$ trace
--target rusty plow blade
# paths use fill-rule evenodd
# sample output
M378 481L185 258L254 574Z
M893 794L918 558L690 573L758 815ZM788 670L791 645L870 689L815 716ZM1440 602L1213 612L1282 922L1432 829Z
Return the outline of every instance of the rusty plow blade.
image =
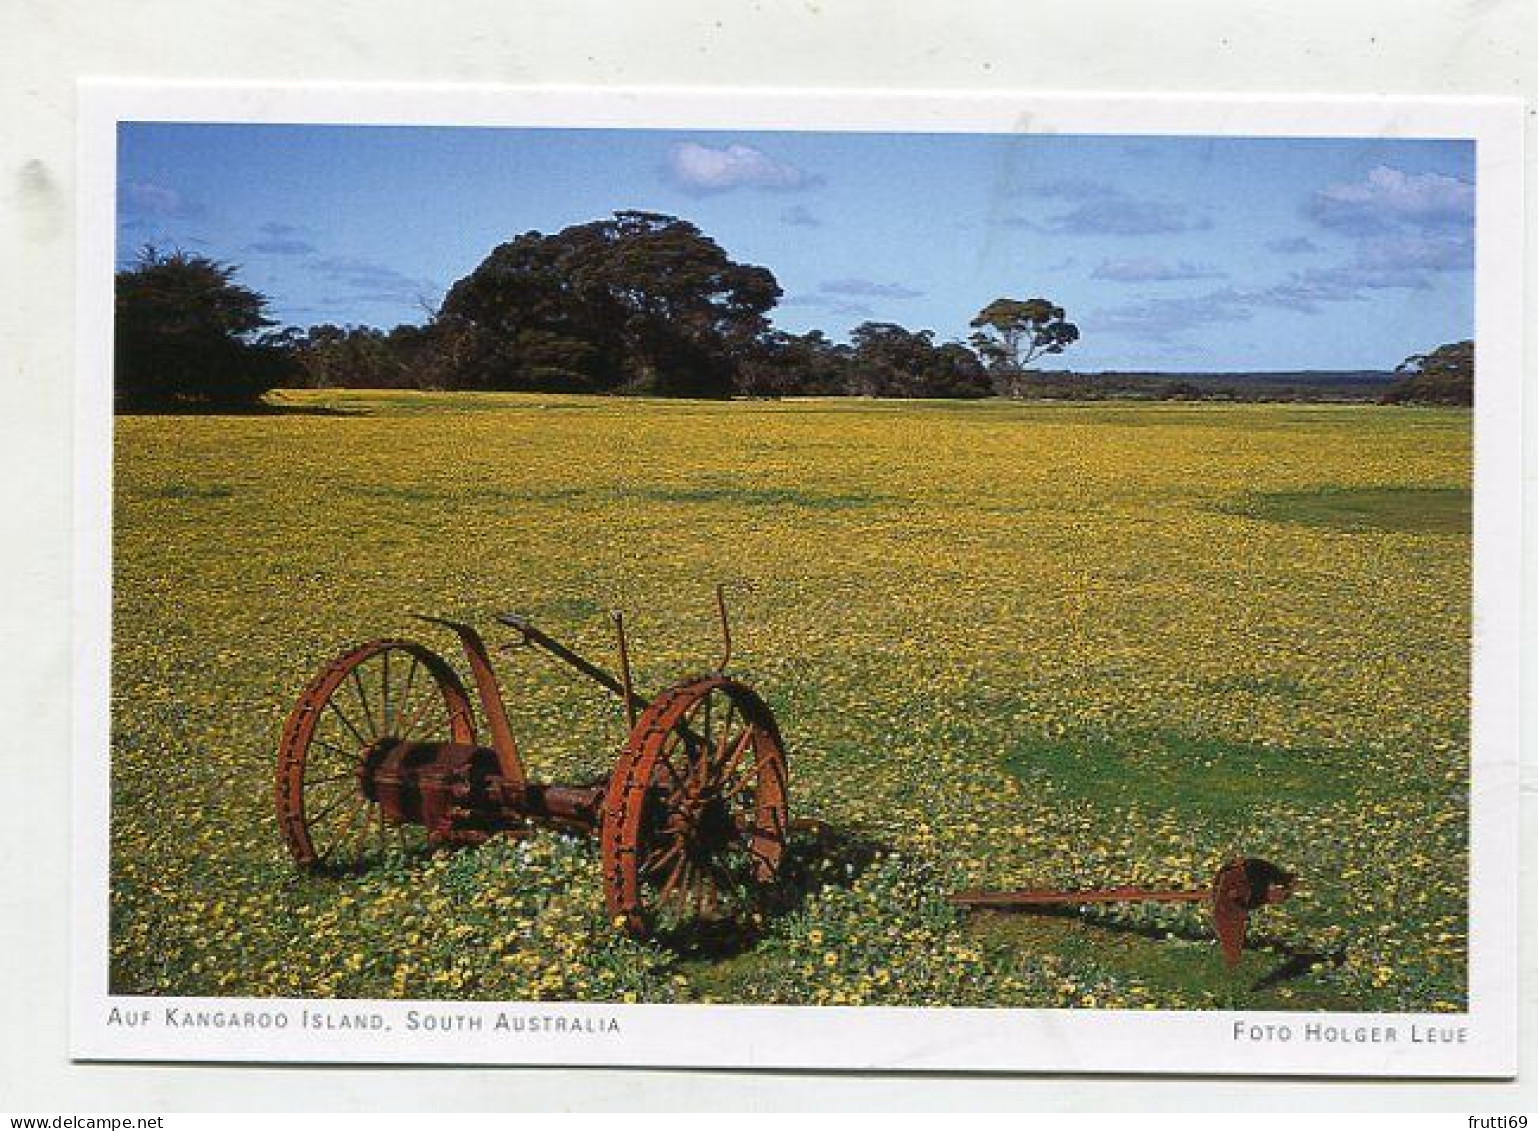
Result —
M953 894L950 902L962 908L1006 911L1042 907L1068 907L1108 903L1153 902L1203 902L1211 906L1214 928L1227 966L1236 966L1244 949L1250 913L1262 907L1282 902L1292 894L1297 884L1297 876L1259 858L1235 858L1222 866L1208 889L1159 890L1128 886L1079 890L1057 889L1026 889L1007 891L966 891Z

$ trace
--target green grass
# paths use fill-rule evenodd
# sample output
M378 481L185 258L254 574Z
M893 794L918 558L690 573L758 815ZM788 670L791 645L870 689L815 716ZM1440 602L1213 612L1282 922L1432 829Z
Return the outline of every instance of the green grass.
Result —
M1338 953L1279 948L1268 938L1263 920L1254 925L1254 943L1232 970L1223 965L1205 918L1164 916L1156 904L1130 904L1120 908L1098 908L1082 914L1072 908L1056 912L977 912L968 917L965 928L997 969L1013 969L1024 978L1036 973L1044 957L1063 967L1090 970L1136 969L1139 983L1156 998L1205 999L1213 1009L1351 1010L1351 999L1310 974L1338 963Z
M1349 489L1327 488L1310 491L1294 491L1253 494L1237 512L1272 522L1293 523L1346 532L1365 531L1468 536L1471 526L1472 492L1466 488L1380 487Z
M1004 757L1003 768L1023 783L1103 806L1136 806L1177 811L1194 819L1239 818L1282 797L1301 805L1320 805L1336 799L1361 784L1353 765L1368 761L1339 750L1275 749L1257 745L1197 738L1173 732L1147 735L1119 735L1101 740L1048 742L1037 739L1020 742Z

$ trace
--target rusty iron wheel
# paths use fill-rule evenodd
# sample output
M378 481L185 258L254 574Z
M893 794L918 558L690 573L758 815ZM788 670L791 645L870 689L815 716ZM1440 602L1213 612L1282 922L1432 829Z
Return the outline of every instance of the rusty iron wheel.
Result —
M301 867L340 872L360 870L395 848L413 848L424 841L423 830L415 826L386 825L381 808L365 793L365 766L370 754L396 741L474 743L473 716L465 687L446 661L422 645L388 638L351 648L328 665L309 683L285 723L279 747L275 795L280 828L290 854Z
M600 838L607 913L634 934L668 931L692 923L729 924L756 910L762 890L778 874L788 831L787 770L782 740L770 709L752 689L717 673L684 681L654 699L638 720L607 786Z

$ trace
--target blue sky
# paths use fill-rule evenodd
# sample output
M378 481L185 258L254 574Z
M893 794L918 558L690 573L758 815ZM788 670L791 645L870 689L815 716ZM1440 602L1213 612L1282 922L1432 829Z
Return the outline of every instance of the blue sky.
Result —
M1472 142L1034 135L717 132L126 123L119 134L118 259L126 264L146 242L239 264L241 281L269 296L272 316L291 325L416 323L497 245L529 230L549 232L633 208L689 218L738 260L771 268L785 292L773 322L795 332L819 327L840 340L860 321L880 319L962 340L975 313L995 297L1050 297L1081 327L1082 341L1051 364L1080 369L1246 370L1391 368L1406 356L1473 335L1474 150Z

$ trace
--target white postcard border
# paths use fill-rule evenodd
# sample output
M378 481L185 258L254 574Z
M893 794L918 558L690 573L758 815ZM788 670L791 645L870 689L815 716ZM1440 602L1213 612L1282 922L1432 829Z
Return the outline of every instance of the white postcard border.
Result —
M83 1060L443 1063L1362 1076L1512 1076L1517 1064L1517 832L1521 510L1522 104L1508 99L1012 95L940 92L526 89L504 87L285 86L100 82L80 87L73 661L74 837L72 1055ZM1476 298L1479 386L1475 415L1474 671L1469 1011L1445 1015L1182 1012L853 1007L688 1006L112 997L108 992L109 727L112 431L111 365L116 123L153 120L421 125L1346 137L1465 138L1477 142ZM411 1029L412 1014L445 1027Z

